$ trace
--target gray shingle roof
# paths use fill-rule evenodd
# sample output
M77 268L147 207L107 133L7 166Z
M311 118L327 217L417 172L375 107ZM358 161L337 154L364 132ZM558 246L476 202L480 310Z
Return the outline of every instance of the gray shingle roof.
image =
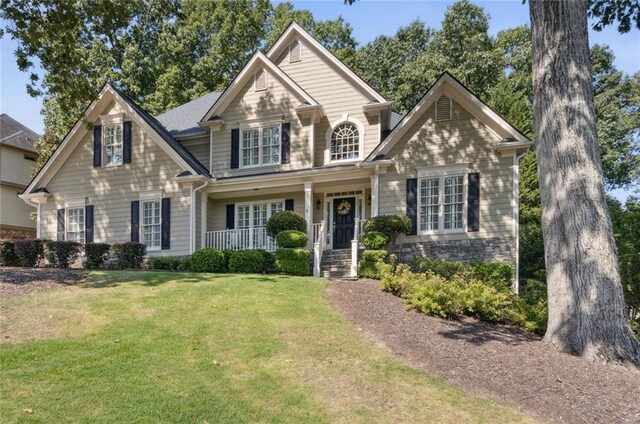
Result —
M197 122L204 117L207 112L220 96L222 92L215 91L204 95L196 99L160 114L155 118L174 136L181 136L201 134L205 135L206 131L197 125Z
M0 115L0 143L37 153L34 142L41 137L36 133L14 119L4 113Z

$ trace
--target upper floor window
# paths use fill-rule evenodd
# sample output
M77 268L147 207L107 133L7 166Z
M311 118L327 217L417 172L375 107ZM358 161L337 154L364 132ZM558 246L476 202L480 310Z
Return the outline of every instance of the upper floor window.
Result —
M123 140L122 125L109 125L104 127L104 150L105 166L119 165L123 164Z
M279 124L256 128L251 128L243 129L241 133L241 161L242 167L248 167L280 164L281 160L281 126Z
M66 213L66 235L65 240L78 242L79 243L85 243L85 226L84 207L75 207L73 208L67 208Z
M351 160L360 158L360 134L357 126L351 122L347 122L336 127L331 135L330 156L331 161Z

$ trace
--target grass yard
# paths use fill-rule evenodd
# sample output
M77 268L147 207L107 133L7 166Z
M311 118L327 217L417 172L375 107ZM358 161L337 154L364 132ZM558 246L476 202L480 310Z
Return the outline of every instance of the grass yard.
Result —
M406 366L362 336L331 309L323 297L326 281L312 278L252 275L245 276L138 272L92 272L84 285L52 290L0 301L2 308L0 358L0 417L2 422L71 422L116 423L133 422L200 423L399 422L459 423L532 422L530 418L488 400L471 397L440 379Z

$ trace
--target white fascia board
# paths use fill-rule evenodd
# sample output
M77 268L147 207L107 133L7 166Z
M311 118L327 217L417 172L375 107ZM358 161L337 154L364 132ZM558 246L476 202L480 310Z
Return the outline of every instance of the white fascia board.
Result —
M371 100L375 100L381 103L385 103L388 101L370 86L313 37L296 22L292 22L287 29L267 52L267 56L270 60L275 61L279 54L286 48L293 37L298 36L304 41L302 42L314 47L318 51L331 63L343 73L352 84L369 95Z

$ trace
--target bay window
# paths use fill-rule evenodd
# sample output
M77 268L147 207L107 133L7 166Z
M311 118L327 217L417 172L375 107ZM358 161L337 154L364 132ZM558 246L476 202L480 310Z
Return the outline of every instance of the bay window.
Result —
M241 163L242 167L249 167L281 164L281 125L277 124L256 128L247 128L242 130L241 143Z

